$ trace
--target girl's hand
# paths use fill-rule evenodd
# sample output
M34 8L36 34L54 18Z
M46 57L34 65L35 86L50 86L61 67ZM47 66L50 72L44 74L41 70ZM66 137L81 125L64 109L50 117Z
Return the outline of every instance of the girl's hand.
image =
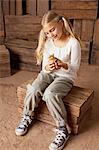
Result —
M60 69L62 67L63 63L62 61L56 58L54 62L55 63L55 67L56 69Z
M60 69L62 66L62 61L58 59L55 57L54 56L54 60L51 62L50 60L49 65L49 69L52 71L56 69Z
M51 55L52 58L49 58L49 62L45 67L46 70L48 71L52 71L56 69L55 64L55 63L57 59L56 57L55 59L55 57Z
M56 69L55 67L55 63L49 63L49 64L45 66L45 69L48 71L52 71Z
M57 69L60 69L61 67L67 70L68 69L68 65L57 58L55 58L55 60L51 63L50 61L48 65L46 65L45 69L48 71L53 71Z
M52 71L56 69L60 69L62 66L62 61L56 58L54 58L54 61L50 61L48 65L46 65L45 69L48 71Z
M55 63L55 67L56 69L60 69L61 67L67 70L68 69L68 65L60 60L61 59L56 58Z

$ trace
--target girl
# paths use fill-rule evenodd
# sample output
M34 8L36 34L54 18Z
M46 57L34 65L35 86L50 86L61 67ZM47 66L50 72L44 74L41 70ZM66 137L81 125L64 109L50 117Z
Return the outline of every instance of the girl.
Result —
M41 95L43 100L45 101L49 111L55 121L57 128L55 137L51 144L49 145L49 149L52 150L61 150L70 136L70 132L69 127L67 122L66 109L63 102L63 97L66 96L71 89L73 85L77 75L77 72L79 69L81 57L81 51L80 40L76 37L70 24L64 17L59 15L52 11L49 11L43 16L42 21L42 28L40 32L38 46L36 50L37 62L39 65L42 61L42 69L35 81L33 81L32 85L28 85L27 87L27 91L26 96L24 102L24 109L22 118L18 126L15 131L16 135L24 135L27 131L29 126L32 122L34 117L34 111L37 106L38 108L38 104L40 100Z

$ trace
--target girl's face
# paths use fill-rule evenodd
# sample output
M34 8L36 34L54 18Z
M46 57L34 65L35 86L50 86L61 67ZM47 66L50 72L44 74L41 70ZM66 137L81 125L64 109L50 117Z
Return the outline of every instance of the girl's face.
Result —
M45 26L44 28L44 32L47 37L50 38L55 41L56 40L60 40L63 33L63 28L62 30L63 26L61 21L58 22L54 23L56 22L52 23L50 23Z

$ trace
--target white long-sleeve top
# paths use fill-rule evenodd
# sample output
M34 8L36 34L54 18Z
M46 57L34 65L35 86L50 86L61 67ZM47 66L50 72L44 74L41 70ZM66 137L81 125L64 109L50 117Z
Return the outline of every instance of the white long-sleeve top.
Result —
M45 66L49 63L48 60L49 56L53 54L54 54L55 57L68 64L68 70L65 69L61 67L60 69L56 70L54 70L54 71L50 73L53 74L60 76L65 77L73 81L74 82L77 76L77 73L79 69L81 58L81 48L80 44L77 39L76 39L72 37L70 37L69 41L65 43L63 47L59 47L55 46L54 42L50 39L47 40L45 44L45 49L43 55L42 69L43 71L49 73L45 70Z

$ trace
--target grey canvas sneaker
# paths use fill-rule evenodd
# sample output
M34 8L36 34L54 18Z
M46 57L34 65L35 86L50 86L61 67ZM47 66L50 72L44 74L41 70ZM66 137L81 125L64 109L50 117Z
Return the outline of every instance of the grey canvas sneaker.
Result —
M34 118L35 117L32 117L28 115L23 115L20 121L18 126L15 130L16 135L20 136L24 135L27 131L29 126L32 122Z
M70 135L65 127L61 127L63 128L56 129L56 134L55 138L51 144L49 145L49 149L52 150L62 150L64 147L66 143L70 136Z

